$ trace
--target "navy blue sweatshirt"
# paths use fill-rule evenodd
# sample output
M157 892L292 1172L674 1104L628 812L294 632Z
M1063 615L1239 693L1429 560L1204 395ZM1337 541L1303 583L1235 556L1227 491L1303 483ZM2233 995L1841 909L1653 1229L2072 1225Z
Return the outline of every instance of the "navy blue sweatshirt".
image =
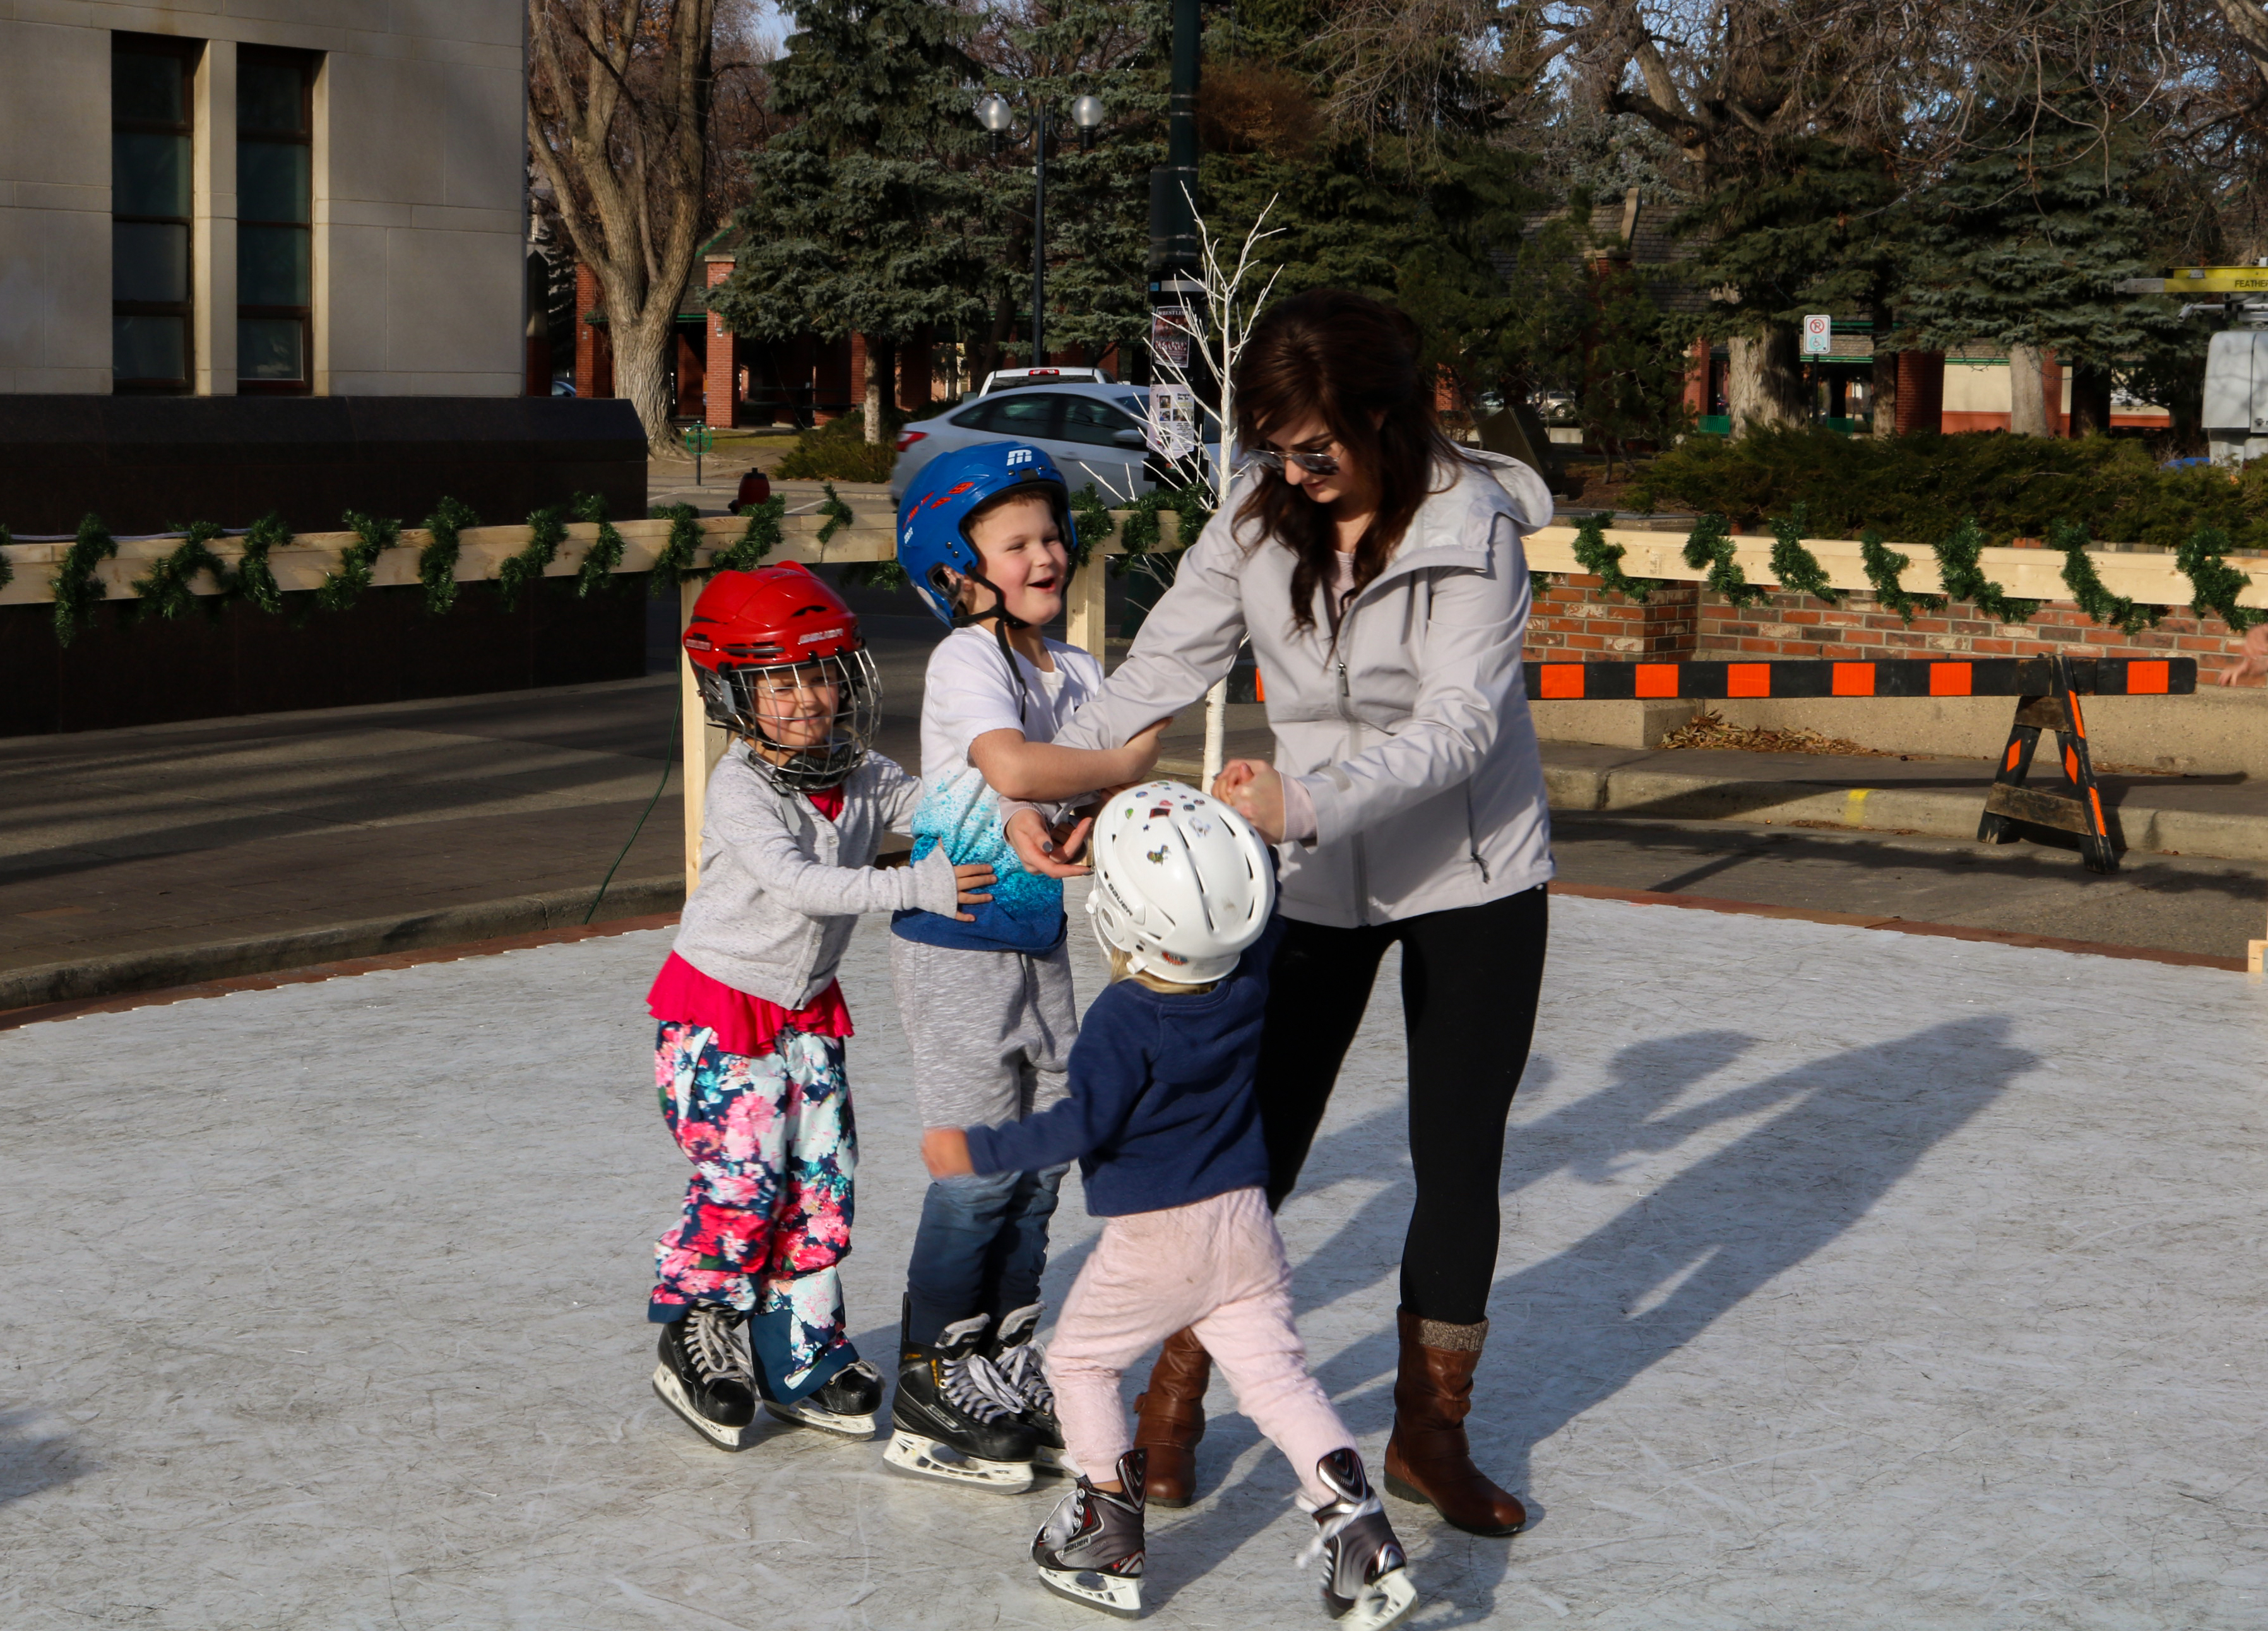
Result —
M1253 1087L1267 992L1269 962L1282 929L1273 922L1260 941L1245 952L1234 972L1205 993L1167 994L1127 978L1107 987L1086 1013L1068 1062L1069 1098L1022 1121L966 1129L970 1159L976 1173L1037 1170L1079 1159L1089 1214L1108 1216L1164 1209L1266 1182L1269 1171Z

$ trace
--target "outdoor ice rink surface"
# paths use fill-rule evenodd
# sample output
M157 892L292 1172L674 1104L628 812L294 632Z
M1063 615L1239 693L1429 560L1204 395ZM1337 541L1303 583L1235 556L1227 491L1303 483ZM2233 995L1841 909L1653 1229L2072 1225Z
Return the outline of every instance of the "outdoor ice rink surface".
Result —
M2268 1627L2268 1391L2262 1386L2267 991L2236 974L1752 917L1560 898L1541 1029L1504 1164L1505 1234L1473 1433L1482 1463L1530 1501L1535 1526L1512 1541L1471 1539L1389 1501L1423 1596L1418 1626L1832 1627ZM1101 1627L1107 1620L1039 1590L1024 1553L1057 1487L1005 1499L886 1472L880 1450L788 1428L737 1458L709 1449L652 1397L649 1247L674 1213L685 1171L655 1112L643 993L669 937L655 931L35 1026L0 1035L0 1627ZM1398 1000L1383 981L1301 1188L1282 1214L1313 1360L1376 1467L1390 1419L1395 1264L1408 1203ZM1200 1504L1152 1519L1149 1620L1161 1627L1322 1626L1288 1470L1214 1387ZM861 1347L887 1364L921 1176L880 922L869 921L844 971L863 1147L850 1293ZM1049 1283L1059 1298L1094 1236L1068 1183ZM1083 997L1101 973L1073 906Z

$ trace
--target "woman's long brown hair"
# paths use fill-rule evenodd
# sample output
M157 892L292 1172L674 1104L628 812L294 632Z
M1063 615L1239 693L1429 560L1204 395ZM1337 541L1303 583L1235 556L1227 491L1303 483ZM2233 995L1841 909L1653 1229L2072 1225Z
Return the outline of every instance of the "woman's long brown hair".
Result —
M1319 417L1353 460L1380 483L1379 506L1355 549L1354 593L1378 577L1426 496L1457 467L1457 454L1438 427L1432 382L1418 367L1420 337L1416 324L1402 312L1351 290L1315 290L1291 298L1270 310L1256 326L1237 364L1234 409L1236 436L1248 447L1267 440L1267 432ZM1312 630L1318 588L1335 581L1337 533L1329 509L1302 496L1286 481L1265 477L1253 484L1236 513L1238 531L1256 523L1260 540L1278 540L1297 557L1290 591L1294 628ZM1350 596L1328 596L1327 616L1334 642Z

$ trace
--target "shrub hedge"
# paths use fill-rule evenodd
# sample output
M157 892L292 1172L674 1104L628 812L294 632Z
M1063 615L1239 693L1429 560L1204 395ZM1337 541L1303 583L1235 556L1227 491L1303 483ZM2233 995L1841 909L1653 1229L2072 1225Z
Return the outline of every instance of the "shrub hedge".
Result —
M1647 510L1670 505L1727 516L1746 532L1804 504L1808 536L1854 538L1871 527L1892 540L1928 542L1946 537L1972 517L1995 545L2019 537L2044 539L2057 522L2081 524L2098 542L2178 547L2201 525L2221 529L2235 549L2268 549L2268 469L2254 466L2239 481L2214 467L2161 470L2144 444L2131 438L2049 439L1996 432L1858 438L1808 429L1764 431L1734 439L1696 436L1656 459L1644 472L1633 501Z
M828 434L830 428L803 433L773 474L778 479L825 480L886 484L896 457L894 441L873 444L846 435Z

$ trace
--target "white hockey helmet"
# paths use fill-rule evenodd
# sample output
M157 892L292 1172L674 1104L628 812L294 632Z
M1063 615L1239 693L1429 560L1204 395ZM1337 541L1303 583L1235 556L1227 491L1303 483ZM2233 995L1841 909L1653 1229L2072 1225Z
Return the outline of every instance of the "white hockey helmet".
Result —
M1275 873L1268 847L1245 819L1226 805L1183 783L1160 779L1109 797L1098 817L1089 847L1095 878L1086 905L1103 947L1124 953L1131 970L1177 983L1204 984L1232 973L1242 951L1260 937L1274 908Z

